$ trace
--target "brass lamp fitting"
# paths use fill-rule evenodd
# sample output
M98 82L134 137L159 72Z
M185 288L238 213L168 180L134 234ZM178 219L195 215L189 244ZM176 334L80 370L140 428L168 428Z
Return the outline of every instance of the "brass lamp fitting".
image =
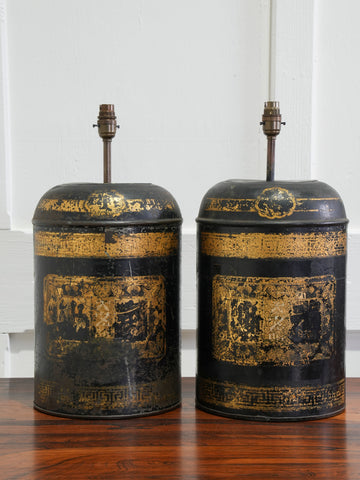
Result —
M104 183L111 183L111 143L112 139L116 134L116 129L120 127L116 123L116 118L113 104L102 104L99 108L98 123L93 125L93 127L98 127L98 131L99 135L103 140L104 164Z
M280 133L281 125L285 125L285 122L281 122L281 117L279 105L279 102L275 101L269 101L264 103L264 112L260 123L263 127L264 134L268 136L267 161L267 174L266 181L274 181L275 157L275 142L276 136Z

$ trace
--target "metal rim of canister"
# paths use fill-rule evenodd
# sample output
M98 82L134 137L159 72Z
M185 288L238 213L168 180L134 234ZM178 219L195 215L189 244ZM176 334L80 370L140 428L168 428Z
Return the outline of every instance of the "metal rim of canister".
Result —
M271 225L294 226L319 225L317 226L336 225L343 225L349 223L349 219L345 218L336 219L336 221L329 221L309 220L300 221L298 220L289 220L285 221L273 220L264 220L258 221L252 220L220 219L200 217L196 217L196 222L199 224L215 224L235 226L261 226L265 225L267 226Z
M135 226L160 225L164 225L168 224L173 225L181 225L183 222L183 220L179 218L172 218L170 219L155 219L143 220L145 219L137 220L117 220L90 220L92 221L84 220L59 220L49 219L33 220L33 225L40 226L70 226L68 227L77 226L87 226L91 227L108 226L118 227L129 226Z

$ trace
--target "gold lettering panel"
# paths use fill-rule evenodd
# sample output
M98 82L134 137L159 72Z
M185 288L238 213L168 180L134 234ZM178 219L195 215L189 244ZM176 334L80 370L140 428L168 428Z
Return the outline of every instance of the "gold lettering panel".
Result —
M178 233L172 232L152 232L121 234L114 232L99 233L63 232L57 232L39 231L35 233L34 241L35 247L35 255L40 256L66 258L136 258L167 256L175 254L178 250L179 240Z
M291 386L268 386L256 387L247 385L235 384L228 382L219 382L204 378L198 377L198 385L199 399L215 407L223 407L231 409L242 409L259 411L271 411L284 414L299 411L305 414L314 409L321 408L334 409L343 407L345 398L345 381L341 380L335 383L323 385Z
M82 342L87 342L92 339L101 338L113 342L117 342L127 348L135 349L140 358L145 358L159 361L166 354L166 296L164 278L159 276L109 277L75 276L63 276L50 274L45 277L43 286L44 304L44 321L47 325L51 340L48 347L49 355L60 357L69 353Z
M296 277L248 277L215 275L213 282L213 295L212 299L213 317L213 355L218 360L238 365L253 366L266 364L291 366L308 364L313 361L327 359L333 355L334 347L334 314L336 285L334 276Z
M337 256L341 256L346 254L346 232L342 231L336 232L281 233L242 233L236 234L201 232L201 252L206 255L230 258L246 258L253 259L276 258L282 259L301 258L323 258Z

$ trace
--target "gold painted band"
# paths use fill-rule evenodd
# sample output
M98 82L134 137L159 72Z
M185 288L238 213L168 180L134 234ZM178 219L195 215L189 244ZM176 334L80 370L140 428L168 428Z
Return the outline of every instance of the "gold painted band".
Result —
M136 213L145 211L169 209L174 211L175 207L172 201L164 200L158 200L150 198L146 199L124 199L123 195L114 192L106 193L94 194L87 199L44 199L40 201L39 209L43 211L50 212L77 213L82 213L96 217L116 217L125 213Z
M345 394L345 383L344 379L334 383L323 385L293 386L272 386L256 387L226 382L219 382L209 379L198 377L198 399L210 405L232 409L237 409L269 411L273 411L279 413L293 412L326 407L330 409L340 407L344 404Z
M230 212L254 213L257 212L256 205L257 198L245 198L241 199L227 198L209 198L208 203L205 209L207 211ZM339 201L339 197L329 197L325 198L296 198L296 205L294 210L297 212L319 212L319 202L334 201ZM310 202L314 205L312 209L308 208L304 209L303 204L306 202Z
M178 234L174 232L152 232L127 234L83 233L67 233L40 231L35 233L34 243L35 247L35 255L48 257L77 258L127 258L158 257L176 254L178 249L179 241Z
M279 259L296 258L311 258L318 257L323 258L327 257L342 256L346 254L346 231L335 232L287 233L246 233L234 234L201 232L201 253L209 256L213 256L229 258L243 258L256 259L275 258Z

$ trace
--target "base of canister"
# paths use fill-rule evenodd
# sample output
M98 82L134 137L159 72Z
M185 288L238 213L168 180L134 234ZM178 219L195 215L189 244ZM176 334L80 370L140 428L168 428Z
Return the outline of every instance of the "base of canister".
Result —
M120 415L98 415L76 414L71 414L49 410L46 409L39 406L34 402L33 405L35 409L42 413L53 416L60 417L78 419L82 419L86 420L88 419L93 420L97 420L126 419L157 415L165 413L175 409L181 406L181 402L177 402L177 403L165 408L158 410L148 412Z
M335 416L340 414L345 411L345 406L335 411L328 413L321 414L315 415L311 415L303 416L305 415L288 417L284 416L280 417L279 416L263 415L262 414L256 415L251 415L229 412L220 411L204 405L197 401L196 402L196 408L197 408L211 414L219 416L231 418L239 420L244 420L264 422L287 422L306 421L323 419Z

